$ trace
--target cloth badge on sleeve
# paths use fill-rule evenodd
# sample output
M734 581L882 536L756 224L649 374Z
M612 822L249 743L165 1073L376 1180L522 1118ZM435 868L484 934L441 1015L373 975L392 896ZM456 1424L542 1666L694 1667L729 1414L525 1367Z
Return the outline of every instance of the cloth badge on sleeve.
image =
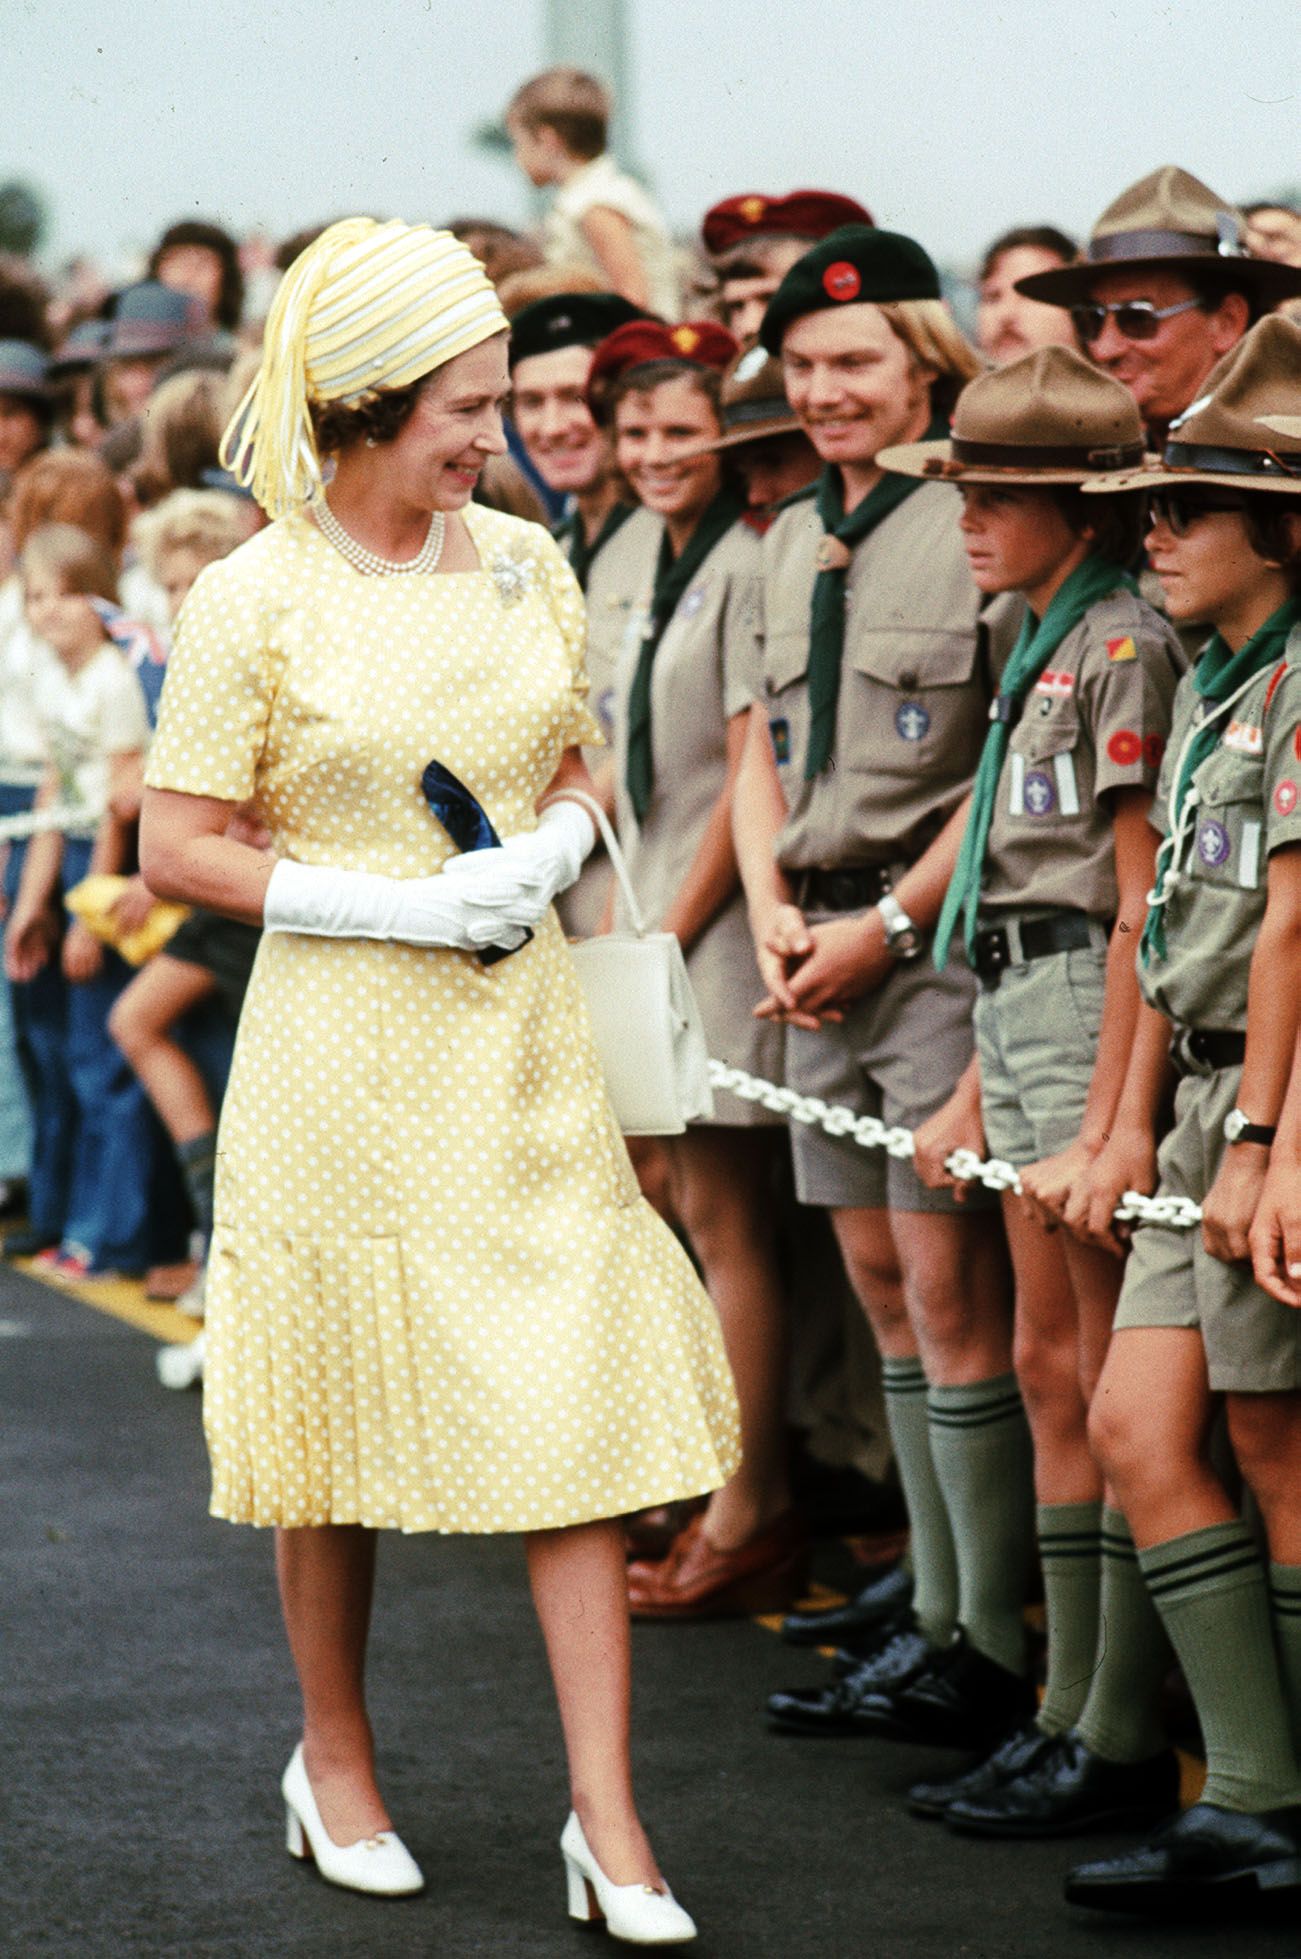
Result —
M1138 656L1136 644L1132 636L1127 635L1106 641L1108 663L1120 663L1134 661Z
M1259 755L1263 753L1263 735L1260 727L1234 720L1230 722L1223 739L1223 745L1226 749L1249 755Z
M1044 817L1052 814L1056 806L1056 794L1053 782L1049 775L1042 770L1034 769L1026 774L1023 791L1025 808L1032 817Z
M927 735L931 725L931 715L918 701L904 701L896 711L894 719L896 730L901 738L910 742L919 742Z
M681 600L678 610L681 617L685 619L694 616L703 606L706 596L706 586L702 583L689 590Z
M1132 766L1142 758L1143 750L1142 740L1134 730L1123 729L1115 732L1108 740L1106 752L1109 759L1119 767Z
M1154 733L1143 737L1143 756L1145 764L1153 770L1159 769L1167 746L1163 736Z
M1290 778L1280 782L1275 789L1273 800L1276 811L1283 816L1290 816L1296 811L1298 800L1298 784Z
M1199 827L1197 835L1197 849L1202 862L1209 868L1218 868L1226 862L1230 854L1230 839L1226 828L1217 819L1205 818Z
M1073 692L1076 678L1073 673L1047 670L1041 676L1035 687L1036 693L1056 698L1069 698Z

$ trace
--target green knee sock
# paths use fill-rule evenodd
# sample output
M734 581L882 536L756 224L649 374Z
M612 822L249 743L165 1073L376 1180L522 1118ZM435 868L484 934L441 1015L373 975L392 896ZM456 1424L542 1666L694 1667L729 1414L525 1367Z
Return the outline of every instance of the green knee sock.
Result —
M1088 1693L1097 1646L1101 1568L1101 1502L1038 1505L1036 1522L1045 1594L1047 1629L1047 1678L1037 1726L1045 1733L1053 1736L1071 1729L1079 1718Z
M927 1407L928 1384L920 1359L883 1359L883 1385L886 1415L910 1522L910 1557L914 1580L913 1610L925 1638L937 1645L947 1644L956 1628L958 1587L953 1535L932 1458Z
M1271 1563L1269 1570L1270 1605L1283 1688L1289 1709L1294 1747L1301 1761L1301 1566Z
M1123 1513L1104 1505L1101 1526L1101 1569L1097 1649L1085 1704L1075 1726L1090 1751L1114 1763L1134 1763L1149 1759L1168 1745L1159 1710L1160 1689L1175 1655L1142 1573L1133 1540Z
M1031 1442L1016 1378L1011 1373L973 1384L930 1388L928 1399L930 1438L936 1473L952 1525L958 1571L958 1620L972 1646L1007 1670L1022 1674L1026 1668L1025 1602L1034 1541L1033 1478Z
M1140 1564L1183 1669L1200 1721L1206 1750L1208 1774L1202 1800L1230 1810L1255 1813L1301 1801L1301 1772L1293 1748L1273 1637L1264 1566L1250 1531L1237 1521L1197 1530L1139 1553Z
M216 1134L215 1129L175 1147L195 1214L196 1223L207 1243L213 1232L216 1152Z

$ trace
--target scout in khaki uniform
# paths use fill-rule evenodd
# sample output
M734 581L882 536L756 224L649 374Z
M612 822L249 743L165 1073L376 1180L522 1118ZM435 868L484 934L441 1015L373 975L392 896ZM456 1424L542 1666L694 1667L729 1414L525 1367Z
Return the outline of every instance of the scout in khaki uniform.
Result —
M719 282L718 301L724 323L746 347L757 340L764 313L784 274L811 246L845 224L872 224L871 214L853 198L821 190L796 190L779 197L752 191L721 200L707 212L702 223L702 245Z
M1173 1125L1159 1148L1159 1195L1187 1197L1203 1207L1201 1231L1145 1226L1135 1232L1108 1357L1091 1413L1092 1440L1138 1545L1138 1560L1197 1705L1209 1770L1201 1801L1137 1850L1072 1872L1067 1898L1112 1909L1183 1910L1210 1886L1301 1890L1301 1314L1259 1288L1245 1259L1297 1038L1301 893L1301 441L1261 431L1257 417L1293 407L1301 390L1301 327L1274 316L1262 321L1212 376L1206 393L1172 429L1159 466L1106 478L1099 488L1152 491L1148 548L1173 616L1215 628L1195 670L1181 683L1157 803L1163 836L1139 969L1146 1002L1109 1148L1130 1182L1144 1176L1169 1039L1178 1082ZM1269 1560L1210 1465L1205 1446L1215 1396L1223 1394L1233 1452L1262 1518ZM1103 1151L1094 1174L1109 1183Z
M955 824L983 743L998 654L961 548L952 489L886 476L875 458L885 446L942 431L954 391L978 366L942 307L934 265L911 238L847 226L813 249L786 275L764 319L763 344L782 358L790 403L825 462L816 495L785 509L764 539L761 696L753 711L736 803L737 841L769 1014L786 1020L788 1085L913 1128L945 1103L971 1058L974 981L966 971L937 974L922 954L957 852ZM807 1126L792 1128L798 1196L830 1211L847 1269L883 1354L888 1418L911 1520L916 1612L874 1658L832 1690L773 1696L769 1712L782 1726L990 1743L1030 1707L1021 1612L1032 1530L1029 1442L1014 1375L1001 1229L978 1201L958 1210L951 1192L926 1189L910 1165Z
M620 471L659 527L659 548L615 671L617 822L637 898L649 923L679 936L713 1056L769 1078L781 1070L781 1029L753 1016L763 992L751 945L731 838L731 794L753 688L752 610L759 570L760 540L745 519L745 500L718 453L720 370L737 351L726 331L634 326L612 336L598 353ZM641 1617L681 1618L780 1608L792 1602L804 1581L805 1541L792 1509L786 1471L784 1297L775 1252L772 1188L784 1127L758 1106L720 1093L714 1120L663 1142L674 1206L719 1313L744 1407L743 1467L679 1535L662 1561L638 1560L629 1567L631 1609Z
M1125 566L1139 551L1142 498L1085 499L1080 486L1109 468L1143 459L1142 427L1131 395L1072 350L1051 345L973 381L958 403L951 440L883 451L887 469L955 481L964 499L961 526L975 582L984 593L1020 591L1028 608L1018 643L1003 672L953 880L937 928L933 959L942 967L959 932L981 984L974 1012L978 1055L954 1103L954 1133L941 1121L920 1166L944 1183L943 1158L965 1136L966 1104L977 1090L988 1152L1019 1167L1027 1198L1003 1197L1016 1284L1016 1367L1034 1439L1038 1529L1049 1628L1046 1692L1034 1719L964 1777L914 1788L911 1806L971 1833L1033 1835L1164 1817L1177 1802L1178 1770L1173 1751L1138 1737L1139 1759L1108 1757L1110 1702L1086 1708L1091 1680L1123 1685L1097 1666L1103 1541L1125 1531L1123 1516L1103 1511L1103 1478L1087 1443L1087 1409L1105 1357L1122 1271L1111 1252L1045 1229L1109 1135L1140 1004L1134 957L1153 876L1156 840L1148 818L1182 656L1170 626L1139 598ZM1106 1650L1117 1601L1102 1598ZM1142 1588L1131 1560L1121 1568L1124 1583Z

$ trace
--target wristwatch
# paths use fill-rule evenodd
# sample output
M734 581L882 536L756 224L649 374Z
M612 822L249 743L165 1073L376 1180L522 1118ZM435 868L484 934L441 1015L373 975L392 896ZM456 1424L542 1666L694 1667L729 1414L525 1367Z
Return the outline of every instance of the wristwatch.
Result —
M877 909L883 923L886 952L895 960L906 962L917 958L923 951L922 934L895 897L887 892L878 900Z
M1240 1108L1235 1107L1225 1118L1223 1126L1224 1138L1228 1144L1243 1143L1255 1144L1268 1147L1273 1144L1277 1133L1276 1126L1253 1123Z

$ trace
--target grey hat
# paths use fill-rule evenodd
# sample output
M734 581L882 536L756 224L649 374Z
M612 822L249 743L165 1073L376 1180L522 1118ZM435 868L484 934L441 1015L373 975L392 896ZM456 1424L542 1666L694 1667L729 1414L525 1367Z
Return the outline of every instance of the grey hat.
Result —
M145 281L123 289L115 296L108 335L100 357L107 360L157 356L170 353L194 334L202 322L199 304L186 295L155 281Z
M26 398L38 403L48 403L51 395L49 383L49 364L46 356L34 343L16 339L2 339L0 343L0 394Z

